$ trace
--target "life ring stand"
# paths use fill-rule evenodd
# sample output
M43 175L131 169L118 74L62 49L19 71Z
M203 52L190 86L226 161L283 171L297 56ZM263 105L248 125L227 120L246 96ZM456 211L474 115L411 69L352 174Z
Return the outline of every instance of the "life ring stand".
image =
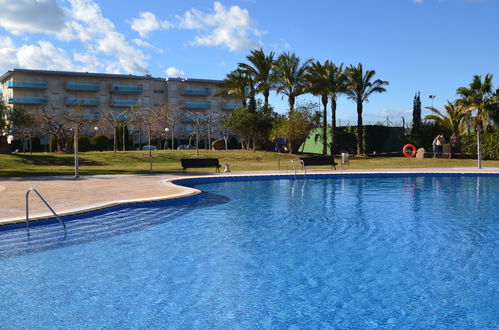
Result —
M417 152L416 147L412 144L406 144L403 148L402 153L403 151L404 156L409 157L415 157ZM408 153L407 149L412 149L412 152L410 153Z

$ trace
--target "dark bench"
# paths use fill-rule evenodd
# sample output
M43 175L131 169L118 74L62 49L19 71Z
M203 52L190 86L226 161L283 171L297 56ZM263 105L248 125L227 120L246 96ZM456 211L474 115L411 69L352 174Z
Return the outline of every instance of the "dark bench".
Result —
M300 157L302 167L306 172L306 167L308 166L329 165L336 170L336 165L338 165L338 163L334 162L334 157L332 156L312 156L308 157Z
M216 172L220 172L220 168L221 166L218 158L190 158L188 159L181 159L181 164L183 168L183 172L186 173L186 169L189 168L197 168L210 167L214 167L216 168Z

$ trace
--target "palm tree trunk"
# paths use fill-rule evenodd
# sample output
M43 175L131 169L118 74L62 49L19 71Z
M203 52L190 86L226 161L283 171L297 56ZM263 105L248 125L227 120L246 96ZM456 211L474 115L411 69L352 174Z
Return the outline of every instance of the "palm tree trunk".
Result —
M327 155L327 106L328 98L327 93L326 95L322 95L321 98L323 106L323 148L322 153L323 155Z
M331 99L331 119L332 123L331 130L331 140L330 151L332 156L335 154L336 150L336 145L337 141L336 140L336 109L337 105L335 96L334 98L333 96Z
M357 155L361 155L363 150L363 124L362 115L363 107L362 100L357 100L357 113L358 117L357 132L357 140L358 138L357 145Z
M266 89L263 93L264 97L264 106L267 108L269 105L269 96L270 92L267 90Z
M293 113L294 112L295 96L290 96L288 97L289 109L290 113Z

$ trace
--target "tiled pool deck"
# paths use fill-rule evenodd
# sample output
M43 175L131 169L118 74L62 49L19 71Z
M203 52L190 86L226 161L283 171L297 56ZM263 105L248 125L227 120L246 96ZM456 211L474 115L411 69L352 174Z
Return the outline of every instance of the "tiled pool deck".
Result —
M293 175L292 171L257 171L253 172L209 173L194 172L186 174L123 175L113 175L83 176L77 179L68 177L0 178L0 225L16 222L25 221L25 198L28 188L35 188L47 201L59 215L67 215L111 206L124 203L159 200L185 197L197 194L198 190L173 184L169 181L180 179L201 177L256 176L268 176ZM338 170L309 170L306 174L362 174L385 173L490 173L499 174L499 168L486 168L480 169L467 167L469 168L400 169ZM30 210L30 219L43 218L51 216L50 212L35 194L30 194L29 204ZM299 171L297 175L303 175L303 171Z

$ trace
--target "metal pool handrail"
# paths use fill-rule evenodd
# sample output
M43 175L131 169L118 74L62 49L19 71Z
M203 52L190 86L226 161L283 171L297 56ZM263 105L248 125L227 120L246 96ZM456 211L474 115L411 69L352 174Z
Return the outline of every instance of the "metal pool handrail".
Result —
M29 188L26 193L26 221L28 233L29 235L29 194L31 191L35 192L44 203L57 219L63 226L65 234L67 233L67 229L65 224L59 217L56 213L48 203L41 195L37 190L33 188Z

